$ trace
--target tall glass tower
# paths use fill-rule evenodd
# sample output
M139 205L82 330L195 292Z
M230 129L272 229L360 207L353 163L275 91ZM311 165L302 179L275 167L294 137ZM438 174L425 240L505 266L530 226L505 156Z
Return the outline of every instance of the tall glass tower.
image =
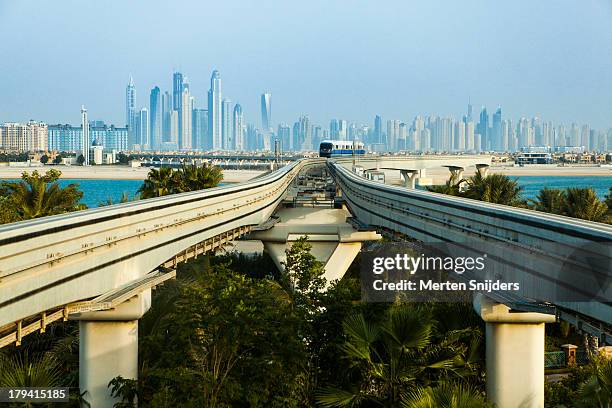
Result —
M219 71L213 70L211 77L211 83L208 95L208 108L209 122L208 120L209 129L208 136L211 140L211 146L212 150L218 150L223 148L222 131L222 112L221 103L222 99L221 80Z
M173 95L172 106L174 110L180 111L182 104L183 79L182 73L178 72L173 72Z
M240 151L244 151L245 149L244 136L245 132L244 119L243 113L241 105L237 103L234 107L233 112L233 132L234 146L235 150Z
M265 93L261 95L261 106L262 124L262 128L265 132L272 128L271 117L271 93Z
M84 159L83 165L87 166L90 162L89 154L90 150L90 146L89 125L87 111L84 106L81 107L82 123L82 143L81 148Z
M136 142L137 144L135 131L137 123L136 100L135 86L133 80L132 76L130 76L129 82L126 88L126 125L128 128L128 147L131 149Z
M232 131L232 122L233 118L232 113L231 100L226 98L222 102L222 142L223 140L222 147L225 150L234 150L234 141Z
M150 99L150 135L151 149L156 150L160 149L162 140L162 110L161 93L160 88L156 86L151 90Z

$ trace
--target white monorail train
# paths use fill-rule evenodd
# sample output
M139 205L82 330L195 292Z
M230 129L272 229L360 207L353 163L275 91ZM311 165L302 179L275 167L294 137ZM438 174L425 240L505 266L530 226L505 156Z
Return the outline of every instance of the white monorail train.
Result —
M323 140L320 144L320 148L319 153L320 157L339 157L344 156L363 155L365 154L364 143L357 141L347 141L327 140Z

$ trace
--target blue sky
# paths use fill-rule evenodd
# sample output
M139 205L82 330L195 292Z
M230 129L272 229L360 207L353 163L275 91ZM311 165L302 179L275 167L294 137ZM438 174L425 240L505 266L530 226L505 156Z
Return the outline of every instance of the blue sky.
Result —
M146 106L152 86L170 89L172 70L179 69L189 77L197 106L204 108L211 70L220 69L224 95L242 104L248 121L260 125L259 96L264 90L272 92L273 123L292 122L301 114L309 114L312 121L326 125L333 116L359 122L372 122L376 113L385 119L411 120L417 114L433 113L461 117L469 97L477 110L484 104L492 111L500 104L506 117L541 115L545 120L587 122L598 128L612 127L612 4L609 0L413 1L264 0L260 1L118 1L57 1L0 0L0 122L33 119L56 123L79 123L79 105L86 104L91 118L124 124L124 91L130 73L137 85L137 105Z

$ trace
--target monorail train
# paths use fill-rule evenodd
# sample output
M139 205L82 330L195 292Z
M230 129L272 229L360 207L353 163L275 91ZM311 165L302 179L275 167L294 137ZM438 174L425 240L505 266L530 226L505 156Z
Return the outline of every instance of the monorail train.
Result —
M365 155L364 143L362 142L327 140L325 140L320 143L319 157L337 157L359 155Z

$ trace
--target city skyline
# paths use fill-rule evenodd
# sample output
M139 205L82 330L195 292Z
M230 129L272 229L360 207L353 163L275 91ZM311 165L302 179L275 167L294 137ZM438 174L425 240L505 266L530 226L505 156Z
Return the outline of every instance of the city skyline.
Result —
M610 3L593 1L587 6L566 1L529 3L522 0L508 4L478 2L415 4L388 2L378 8L341 2L316 2L288 7L276 2L263 2L269 7L257 7L242 1L231 7L219 4L207 5L207 24L195 24L204 14L205 6L191 1L173 8L165 4L145 10L136 3L124 5L122 13L112 12L97 4L76 7L72 2L53 3L25 1L1 4L0 13L6 22L0 31L8 39L1 47L12 61L2 68L4 93L0 101L1 121L26 121L30 119L64 123L73 122L73 107L85 104L93 116L121 125L124 107L119 105L127 76L133 73L142 96L155 85L171 90L166 80L174 70L189 73L195 102L206 100L208 73L218 68L225 80L224 92L241 103L246 122L259 125L261 92L274 94L274 124L287 123L306 113L313 123L328 123L334 116L361 123L381 112L385 117L406 118L430 112L458 116L468 97L478 106L503 106L509 117L540 116L556 121L588 123L597 128L612 127L612 101L610 97L612 57L603 51L612 40L612 30L607 23L612 16ZM162 17L183 22L173 30L136 30L132 23L139 15L152 22ZM84 12L112 21L114 29L102 37L90 31L87 20L74 17ZM77 64L66 64L60 46L72 49L84 46L96 50ZM290 17L299 15L306 19L316 15L316 26L295 27ZM224 17L234 13L236 31L227 36L223 26ZM27 53L34 48L45 64L27 64ZM40 24L46 35L34 37L27 35L30 24ZM206 53L194 52L193 38L205 38ZM431 33L426 24L433 16L439 21L437 33ZM262 13L266 15L266 31L254 23ZM283 39L282 32L291 28L292 42ZM112 56L113 64L100 64L100 57ZM138 47L120 45L127 38ZM367 29L357 22L368 21Z

